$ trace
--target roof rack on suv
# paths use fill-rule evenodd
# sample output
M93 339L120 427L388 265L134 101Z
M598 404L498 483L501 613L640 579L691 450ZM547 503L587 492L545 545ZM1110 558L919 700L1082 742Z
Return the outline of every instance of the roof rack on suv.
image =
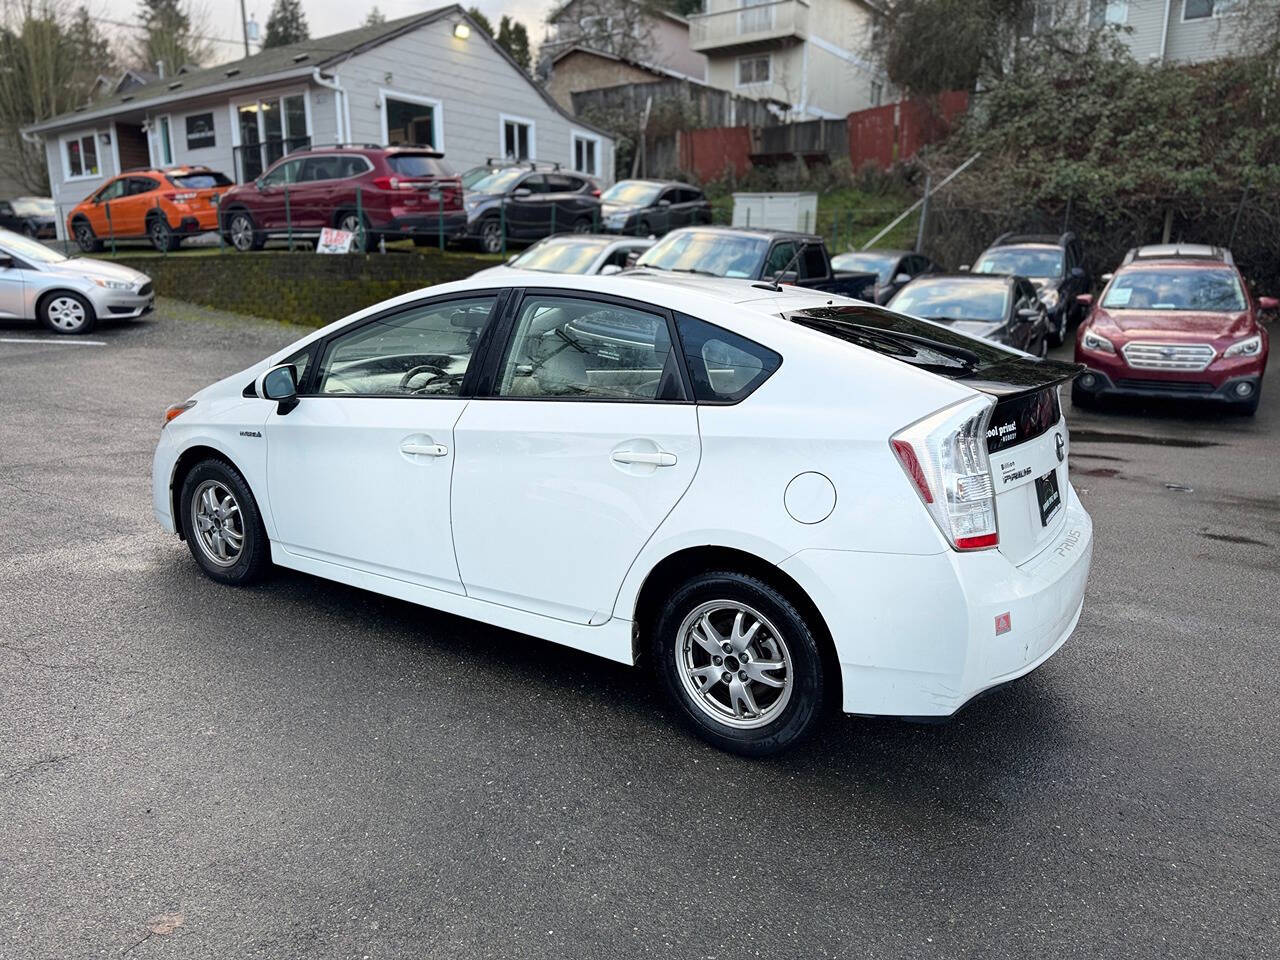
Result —
M1205 244L1175 243L1173 244L1155 244L1132 248L1127 252L1122 262L1126 265L1138 260L1169 259L1200 260L1218 261L1230 265L1234 265L1234 257L1229 249Z
M486 157L485 166L496 167L526 167L531 170L546 169L557 171L561 170L561 164L557 161L517 160L495 157Z
M356 143L351 143L321 144L298 149L290 152L315 151L333 149L385 149L384 145L369 143Z
M1074 233L1066 232L1060 235L1021 233L1010 231L999 236L989 245L993 247L1010 244L1027 243L1042 243L1063 246L1075 239Z

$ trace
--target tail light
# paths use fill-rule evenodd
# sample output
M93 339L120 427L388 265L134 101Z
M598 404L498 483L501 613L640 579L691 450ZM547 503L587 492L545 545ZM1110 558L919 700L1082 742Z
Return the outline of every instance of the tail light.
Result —
M598 198L602 196L602 190L598 187L594 187L590 192L592 196Z
M987 450L986 435L995 401L988 397L978 397L946 408L896 433L890 441L893 451L938 527L956 550L971 550L995 547L999 543L994 491Z
M174 192L168 192L164 194L165 199L171 202L187 202L196 199L198 195L196 192L184 192L180 193Z
M413 184L393 176L381 176L374 178L373 183L375 187L384 190L410 190L414 189Z

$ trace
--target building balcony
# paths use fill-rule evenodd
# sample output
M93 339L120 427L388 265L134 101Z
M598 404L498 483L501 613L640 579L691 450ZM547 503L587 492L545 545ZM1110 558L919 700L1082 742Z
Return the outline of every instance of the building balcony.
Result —
M694 51L705 52L739 47L744 48L773 41L802 39L807 36L809 7L805 0L778 0L778 2L768 2L711 11L690 16L690 46Z

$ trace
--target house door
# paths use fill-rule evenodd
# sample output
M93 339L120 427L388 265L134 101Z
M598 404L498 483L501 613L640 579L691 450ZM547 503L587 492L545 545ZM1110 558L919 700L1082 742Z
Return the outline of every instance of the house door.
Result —
M115 128L121 171L150 167L150 150L146 133L140 124L128 123L116 123Z
M237 121L239 136L236 165L239 182L248 182L254 180L273 163L291 151L305 148L310 145L309 128L305 98L301 93L282 97L264 98L252 103L237 106Z

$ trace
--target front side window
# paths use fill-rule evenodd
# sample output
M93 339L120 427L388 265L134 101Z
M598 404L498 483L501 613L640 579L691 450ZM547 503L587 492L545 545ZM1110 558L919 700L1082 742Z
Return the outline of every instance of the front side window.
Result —
M388 144L398 144L436 147L435 124L436 109L434 105L387 97L384 99L386 114Z
M766 261L763 276L769 278L774 277L788 268L795 269L796 264L792 262L795 258L796 248L795 244L790 242L784 242L775 245L771 250Z
M514 398L552 398L649 401L683 399L683 390L665 317L626 306L565 297L533 296L523 302L499 386L499 396Z
M458 396L477 341L492 311L496 298L489 296L422 304L372 321L334 339L329 345L317 375L317 395L403 397Z
M1247 309L1237 273L1229 269L1138 268L1123 271L1115 277L1101 305L1107 309L1225 312L1238 312Z
M91 133L63 142L66 155L68 178L90 177L101 175L97 155L95 135Z
M127 194L128 190L128 178L118 178L105 186L95 195L95 199L99 202L105 202L119 198Z
M303 160L299 159L281 163L262 177L261 184L264 188L297 183L301 177Z
M755 342L696 318L676 313L676 325L686 359L695 400L700 402L733 403L742 400L760 386L781 365L782 359L776 352Z
M531 158L531 124L517 120L503 118L503 145L504 155L507 159L522 160Z

